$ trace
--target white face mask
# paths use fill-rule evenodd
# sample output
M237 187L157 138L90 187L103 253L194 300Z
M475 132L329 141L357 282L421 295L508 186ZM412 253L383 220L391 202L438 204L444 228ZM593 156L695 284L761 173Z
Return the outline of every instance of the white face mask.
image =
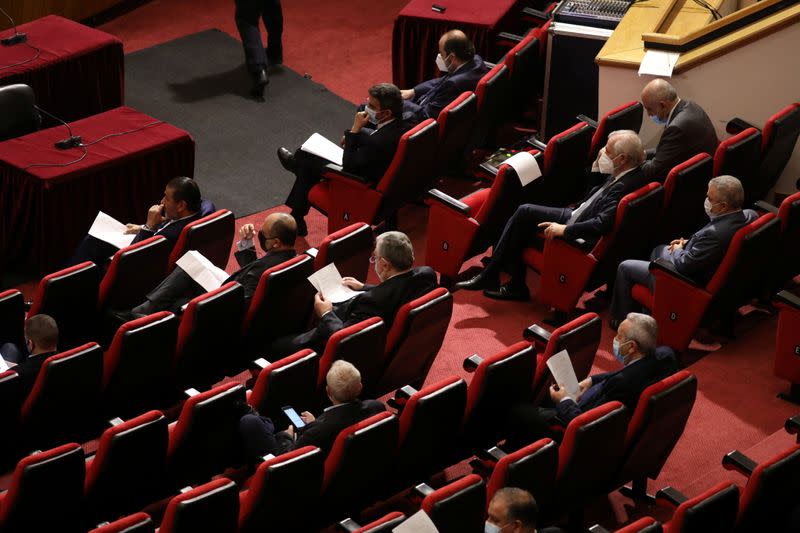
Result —
M614 173L614 164L612 160L603 149L598 160L598 164L599 172L603 174L609 174L609 175Z
M381 282L383 282L383 277L379 271L379 259L377 259L374 264L374 271Z
M484 533L500 533L502 529L498 526L487 521L486 520L484 529Z
M441 55L442 54L437 54L436 61L436 66L438 67L440 71L447 73L449 72L449 69L444 59Z
M378 124L378 120L376 117L378 111L377 111L373 109L369 106L365 106L364 110L367 114L369 118L369 121L375 124Z
M713 203L706 197L705 201L704 202L704 208L706 215L710 218L708 219L713 219L720 215L712 213Z

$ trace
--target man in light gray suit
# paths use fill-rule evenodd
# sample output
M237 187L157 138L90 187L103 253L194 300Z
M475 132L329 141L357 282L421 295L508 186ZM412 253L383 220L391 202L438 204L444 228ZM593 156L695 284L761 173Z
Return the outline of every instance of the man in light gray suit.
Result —
M710 219L709 223L692 235L690 239L679 238L674 240L668 245L658 245L651 254L651 260L664 259L670 262L679 273L705 285L709 281L722 261L734 234L743 227L758 218L758 214L752 210L741 210L744 199L744 192L741 182L733 176L723 175L709 181L705 209ZM611 326L615 326L637 307L631 296L631 289L636 284L646 285L652 293L655 283L654 277L649 270L649 262L640 260L625 260L618 267L611 308Z
M703 109L696 103L680 99L675 88L664 79L655 79L645 86L641 94L641 101L647 113L654 122L665 127L656 149L648 151L648 160L644 164L642 169L647 181L657 181L663 183L670 170L677 165L704 151L713 157L717 147L718 141L714 127L710 119Z

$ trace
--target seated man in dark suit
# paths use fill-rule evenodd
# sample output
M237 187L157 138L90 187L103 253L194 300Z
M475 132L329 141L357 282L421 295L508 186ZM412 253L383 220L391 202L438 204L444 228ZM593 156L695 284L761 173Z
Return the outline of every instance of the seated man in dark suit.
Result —
M345 131L342 142L343 150L342 168L345 172L355 174L365 179L370 183L376 183L384 174L391 163L402 135L408 128L407 123L402 120L402 103L399 88L386 82L372 86L368 91L368 101L364 109L356 112L353 124L350 130ZM308 194L314 185L319 182L322 171L329 161L299 149L293 153L282 146L278 151L278 156L284 168L296 175L295 183L285 202L297 222L299 236L307 236L307 228L304 219L309 210Z
M552 406L539 407L529 404L518 404L512 408L507 444L510 449L517 449L543 437L560 438L560 433L549 430L552 425L565 426L582 413L611 401L621 401L632 413L643 390L650 385L674 373L677 369L673 351L667 347L656 347L658 327L654 317L632 312L620 325L613 343L613 352L616 359L623 365L621 369L588 377L579 383L580 392L577 398L570 397L562 384L552 386L549 391Z
M29 318L24 323L25 348L28 355L20 353L13 354L4 351L2 358L18 362L12 369L18 373L20 379L19 390L23 398L29 393L35 383L40 369L47 358L57 353L57 347L59 336L58 326L53 318L43 313ZM4 350L8 350L8 345L4 345Z
M343 283L352 289L361 293L348 300L334 305L321 294L316 294L314 308L315 314L319 321L315 328L302 334L284 337L275 341L268 352L274 357L289 355L303 348L311 348L321 354L330 336L337 331L371 317L380 317L389 328L393 322L396 314L401 306L427 293L437 286L436 273L428 266L412 268L414 260L413 248L409 239L405 234L395 231L381 233L377 238L374 252L370 260L380 281L378 285L367 285L349 277L343 278Z
M710 219L708 224L693 234L690 239L680 238L674 240L668 245L659 245L651 252L651 260L663 259L669 261L679 273L705 285L710 280L722 260L735 233L747 224L757 219L759 214L752 210L741 210L744 199L744 191L740 181L733 176L723 175L712 179L709 183L705 205L706 212ZM613 298L611 304L611 327L615 327L621 319L638 306L631 296L631 290L635 284L641 284L646 286L653 292L656 280L649 270L649 262L640 260L627 260L620 263L617 272Z
M200 212L202 199L198 185L193 179L186 177L176 177L167 183L162 200L149 208L145 224L141 225L128 223L126 234L136 234L131 245L157 235L163 236L173 244L178 240L181 232L186 225L202 217ZM98 265L105 265L109 258L119 249L115 246L92 236L87 235L81 242L72 257L68 262L67 266L78 264L85 261L92 261Z
M491 262L481 273L469 280L455 284L456 288L470 290L487 289L483 291L487 297L503 300L527 300L530 296L525 280L526 268L522 260L522 253L525 247L538 244L535 228L544 228L544 238L550 239L561 237L570 240L581 238L591 245L613 229L618 203L625 195L645 185L641 169L644 154L639 136L634 131L622 130L611 134L605 147L598 156L598 165L601 173L609 175L604 184L593 188L576 208L558 208L529 204L521 205L509 220L498 242L494 247ZM511 276L511 281L498 287L500 270L506 270Z
M437 66L444 75L421 83L411 89L402 90L403 104L403 117L413 123L421 122L429 118L437 119L440 111L465 91L474 91L479 81L490 70L481 57L476 55L473 43L461 30L450 30L439 39L439 52L436 59Z
M284 431L275 433L273 421L254 412L246 414L240 419L239 428L248 461L252 464L257 464L261 457L269 453L277 455L308 445L317 446L327 455L330 451L339 433L346 428L387 409L384 404L375 400L358 400L362 387L360 372L351 363L338 359L332 365L326 376L326 393L332 404L317 417L306 411L299 415L307 425L298 430L291 425Z
M672 168L698 154L705 152L713 157L717 147L718 141L713 124L703 109L696 103L680 99L675 88L663 79L655 79L646 85L641 94L641 101L651 119L657 124L665 126L656 149L648 151L648 159L643 166L643 171L648 182L655 181L663 183Z
M235 256L241 268L227 278L223 284L234 281L243 285L245 301L249 302L257 287L262 274L268 269L290 259L296 255L294 247L296 235L296 225L294 219L286 213L272 213L265 218L261 229L257 234L252 224L245 224L240 229ZM132 310L132 316L123 317L128 319L146 315L163 310L168 310L176 313L192 299L207 292L177 265L174 271L146 296L147 300ZM265 254L259 259L253 242L256 235Z

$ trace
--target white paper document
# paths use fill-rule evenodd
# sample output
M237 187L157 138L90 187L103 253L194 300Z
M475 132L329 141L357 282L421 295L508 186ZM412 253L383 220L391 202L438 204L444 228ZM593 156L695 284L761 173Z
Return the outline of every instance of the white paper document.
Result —
M348 300L359 293L342 284L342 278L334 263L330 263L307 278L317 291L323 295L326 300L336 303Z
M562 351L550 357L547 361L547 365L557 384L564 384L567 394L574 399L577 400L580 392L579 385L571 360L567 351L562 349Z
M438 533L438 530L432 521L424 511L420 510L392 530L393 533Z
M673 69L679 58L680 53L668 52L657 50L647 50L641 62L638 75L648 75L670 77L672 76Z
M206 258L199 252L195 250L190 250L183 255L175 264L183 269L191 278L199 284L207 291L211 291L220 287L229 276L225 271L217 267Z
M136 236L135 234L125 234L127 227L123 224L100 210L88 232L91 236L113 245L120 249L129 246Z
M514 169L518 176L523 187L530 183L541 176L541 170L534 156L528 152L524 151L516 154L504 161L503 164L508 164Z
M343 159L343 149L338 145L317 133L313 133L302 145L300 150L316 155L341 166Z
M4 372L10 369L9 368L9 367L5 360L1 357L0 358L0 372Z

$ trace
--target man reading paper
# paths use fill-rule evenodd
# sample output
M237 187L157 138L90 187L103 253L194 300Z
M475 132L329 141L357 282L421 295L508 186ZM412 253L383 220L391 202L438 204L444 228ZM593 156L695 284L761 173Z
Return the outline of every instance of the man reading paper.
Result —
M268 269L294 257L296 253L294 246L296 235L296 225L294 219L287 213L272 213L266 217L260 231L256 232L253 224L245 224L240 229L235 256L241 268L225 280L220 286L234 280L243 286L245 300L249 301L256 289L262 273ZM116 313L121 319L128 320L163 310L177 312L193 298L207 291L184 270L178 266L171 274L146 296L146 301L129 312ZM257 259L254 241L256 235L265 255Z
M656 347L658 327L654 318L640 313L630 313L620 325L612 347L615 358L623 365L621 369L588 377L579 383L579 391L576 397L570 396L563 384L553 385L548 393L553 404L545 407L539 407L529 404L519 404L513 407L509 417L510 425L506 444L508 451L520 448L546 436L558 440L562 434L549 429L554 425L566 426L570 421L584 412L611 401L621 401L632 413L642 391L648 386L671 374L676 370L674 354L668 347Z

